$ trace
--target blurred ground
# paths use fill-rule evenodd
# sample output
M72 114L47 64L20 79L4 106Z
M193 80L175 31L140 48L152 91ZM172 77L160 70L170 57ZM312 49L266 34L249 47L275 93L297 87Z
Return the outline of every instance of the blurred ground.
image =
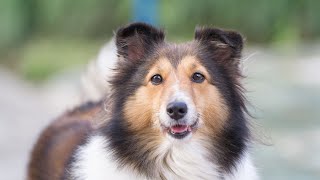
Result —
M248 78L244 81L248 91L247 95L253 106L251 110L256 118L255 122L259 127L257 131L259 135L265 134L268 138L264 138L271 146L257 145L254 152L254 159L261 175L265 179L279 180L288 179L297 179L311 180L320 179L320 108L320 57L319 46L307 46L295 51L281 51L259 48L250 48L245 56L244 70ZM1 179L24 179L26 165L31 147L40 131L54 118L66 109L70 108L79 101L79 93L81 68L65 71L51 78L41 85L34 85L22 80L14 74L0 67L0 130L1 134L0 139L0 163Z
M269 140L264 141L273 145L269 146L263 146L259 145L255 150L256 163L264 179L281 180L285 179L298 180L311 180L320 179L320 114L319 110L320 104L320 71L318 70L320 66L320 53L316 50L320 48L313 45L313 48L306 47L294 52L279 52L267 50L258 50L256 55L251 58L252 62L249 61L247 72L248 77L246 81L246 86L249 91L247 95L255 108L252 108L253 115L257 117L256 122L264 129L264 133L259 134L269 136Z
M0 130L1 134L0 139L0 165L1 179L15 180L24 179L25 169L30 151L33 144L41 130L54 118L67 109L70 108L79 101L76 87L79 89L79 77L74 77L72 73L65 74L50 80L49 82L40 87L36 87L23 81L11 73L4 69L0 68L0 84L1 89L0 98ZM75 74L79 75L79 72Z

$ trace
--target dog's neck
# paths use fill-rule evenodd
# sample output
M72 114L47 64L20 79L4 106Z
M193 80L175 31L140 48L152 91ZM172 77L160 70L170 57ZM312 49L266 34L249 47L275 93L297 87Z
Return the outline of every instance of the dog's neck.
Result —
M104 135L107 140L108 144L106 148L113 153L114 158L118 161L118 166L131 169L136 170L138 174L143 174L147 177L153 179L160 179L165 177L165 179L183 179L195 177L191 179L209 179L213 177L221 177L221 170L213 154L214 152L204 145L204 141L196 138L193 138L185 140L180 140L168 137L162 134L160 139L158 135L151 131L150 132L146 131L142 133L132 133L122 126L121 120L112 119L104 129Z
M117 154L118 150L111 145L112 141L109 137L101 134L97 134L89 138L87 143L79 149L75 155L75 161L71 167L71 175L73 179L87 177L87 179L173 179L215 179L219 180L224 179L237 179L242 180L247 179L251 179L256 176L254 172L253 167L249 158L245 152L236 163L236 166L232 172L221 171L220 165L216 164L214 160L210 158L210 151L204 147L201 141L192 140L187 143L178 143L170 141L165 141L155 148L147 152L143 149L139 149L135 147L125 144L130 153L136 150L136 153L131 154L124 154L122 158ZM140 158L138 161L134 162L134 158Z
M211 153L204 147L202 143L196 140L191 140L187 142L180 142L180 140L170 140L166 139L157 150L156 154L152 156L154 156L154 161L156 165L155 171L155 175L159 174L159 178L164 177L164 179L211 179L215 177L220 180L221 174L219 167L211 157Z

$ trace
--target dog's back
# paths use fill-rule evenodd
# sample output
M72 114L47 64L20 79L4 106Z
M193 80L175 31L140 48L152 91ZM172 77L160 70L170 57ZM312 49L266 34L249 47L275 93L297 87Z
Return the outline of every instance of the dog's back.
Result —
M80 144L84 143L88 134L93 130L92 121L93 117L100 111L101 103L100 102L96 103L88 103L76 108L72 111L66 113L62 116L56 120L45 129L40 136L32 152L31 160L29 164L28 171L28 175L27 179L32 180L44 179L49 180L63 179L65 168L72 159L72 153Z
M33 149L29 163L27 179L32 180L44 179L48 180L63 179L66 167L72 160L72 154L77 147L82 144L85 143L87 135L93 130L92 123L93 118L101 108L101 102L95 103L86 103L76 108L72 111L66 113L55 120L42 132ZM93 101L100 101L109 92L108 80L109 74L117 59L116 54L116 49L114 39L113 39L105 45L100 51L97 57L88 65L88 69L82 77L82 86L80 90L82 102Z

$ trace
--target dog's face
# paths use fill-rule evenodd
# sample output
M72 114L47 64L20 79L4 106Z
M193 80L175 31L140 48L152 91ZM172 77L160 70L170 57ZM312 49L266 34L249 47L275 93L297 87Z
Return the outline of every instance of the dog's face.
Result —
M155 137L157 139L161 139L166 138L178 140L187 140L195 136L217 136L223 129L227 125L230 113L233 111L232 107L234 102L230 100L234 94L232 85L236 84L238 73L238 60L242 46L242 39L240 35L234 32L208 28L200 29L196 30L195 40L191 42L177 45L164 42L164 35L162 31L144 24L137 23L118 30L116 40L119 57L119 62L116 76L112 82L117 97L119 97L117 103L121 110L128 129L136 134Z
M165 135L178 139L183 139L192 135L197 129L201 130L204 129L218 131L226 118L228 110L223 98L216 87L212 83L214 80L197 57L190 55L186 55L180 58L178 63L174 64L172 59L170 60L168 56L161 56L155 60L154 64L149 68L147 73L143 80L142 86L138 88L136 92L125 104L125 111L126 119L131 119L133 126L145 126L142 128L152 128L159 129Z

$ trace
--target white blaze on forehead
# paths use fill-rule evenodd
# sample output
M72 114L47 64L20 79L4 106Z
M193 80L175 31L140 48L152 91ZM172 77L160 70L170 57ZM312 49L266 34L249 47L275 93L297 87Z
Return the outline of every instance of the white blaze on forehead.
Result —
M174 77L174 83L171 88L172 88L172 90L176 92L180 90L180 81L176 73L172 72L170 75Z
M172 93L172 96L168 98L171 99L168 101L175 102L185 102L189 108L189 105L193 104L190 95L189 95L185 92L181 90L180 91L176 91L173 95Z
M189 95L181 89L180 82L179 78L178 77L175 73L172 73L174 77L175 81L176 82L172 85L171 89L172 87L173 93L168 97L169 99L169 103L172 102L176 101L179 102L185 102L189 107L189 104L192 104L191 97L190 96L192 95ZM191 102L189 102L190 100Z
M174 74L176 82L170 87L172 89L172 93L168 96L166 100L163 101L161 106L159 115L161 123L166 126L170 126L177 121L172 119L168 116L167 111L167 106L169 103L176 102L183 102L186 104L188 109L187 113L183 119L187 124L191 125L195 123L197 119L197 112L195 106L195 105L190 94L182 89L181 89L178 77Z

